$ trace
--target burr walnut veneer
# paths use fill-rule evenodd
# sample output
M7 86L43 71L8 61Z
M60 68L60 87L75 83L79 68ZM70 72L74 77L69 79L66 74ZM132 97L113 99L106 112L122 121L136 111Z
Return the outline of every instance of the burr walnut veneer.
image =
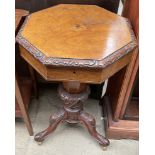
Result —
M47 135L55 130L58 124L65 121L72 123L81 123L85 125L92 136L104 147L109 145L109 141L97 132L94 117L84 111L82 104L88 97L90 91L88 83L92 83L94 84L102 82L128 64L130 61L133 49L136 47L136 43L135 38L128 20L104 9L94 5L68 5L63 4L33 13L29 15L19 32L16 38L17 41L20 45L20 55L47 80L52 81L60 81L59 94L64 103L63 109L59 112L51 116L49 127L35 136L35 141L42 142Z

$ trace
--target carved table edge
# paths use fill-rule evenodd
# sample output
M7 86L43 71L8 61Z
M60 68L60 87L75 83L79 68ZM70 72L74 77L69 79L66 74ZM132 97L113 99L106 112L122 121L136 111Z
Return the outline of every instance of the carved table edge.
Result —
M22 32L31 15L27 16L16 37L16 41L22 46L31 54L44 65L48 66L63 67L69 67L88 68L95 68L102 69L115 62L119 59L127 54L137 47L137 42L130 22L127 18L121 17L124 18L126 21L131 35L132 41L130 42L126 45L116 51L107 57L101 60L87 59L82 59L66 58L48 57L44 54L38 49L30 43L27 39L22 36Z

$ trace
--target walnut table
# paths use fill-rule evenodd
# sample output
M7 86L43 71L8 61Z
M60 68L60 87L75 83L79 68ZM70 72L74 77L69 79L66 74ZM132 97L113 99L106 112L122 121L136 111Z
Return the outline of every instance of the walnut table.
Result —
M62 4L43 10L39 11L28 16L25 22L19 32L16 38L17 41L20 45L20 54L30 65L48 81L60 81L61 83L58 90L60 96L64 103L63 109L61 109L58 113L54 114L50 117L50 123L48 128L41 132L35 135L35 141L42 142L46 136L55 130L59 123L65 122L72 123L80 123L85 125L89 132L98 142L101 146L105 147L109 145L109 140L100 135L96 130L96 125L94 117L83 110L83 102L87 99L90 92L89 83L96 84L102 83L104 81L129 63L131 58L133 49L136 47L136 43L134 35L128 20L95 5L80 5Z

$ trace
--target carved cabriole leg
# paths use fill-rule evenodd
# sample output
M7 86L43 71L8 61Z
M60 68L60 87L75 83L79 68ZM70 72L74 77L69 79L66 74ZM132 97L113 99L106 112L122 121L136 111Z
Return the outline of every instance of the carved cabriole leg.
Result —
M97 140L100 145L105 147L109 145L109 140L105 138L96 131L96 122L94 117L87 113L83 111L82 111L80 115L80 118L79 118L82 124L83 123L85 125L91 135L92 136Z
M64 121L62 120L64 120L66 116L65 117L65 112L66 111L63 110L59 111L59 112L52 115L49 120L50 124L48 128L43 131L36 134L34 138L36 140L34 141L40 142L44 141L44 138L55 130L59 124L60 123Z

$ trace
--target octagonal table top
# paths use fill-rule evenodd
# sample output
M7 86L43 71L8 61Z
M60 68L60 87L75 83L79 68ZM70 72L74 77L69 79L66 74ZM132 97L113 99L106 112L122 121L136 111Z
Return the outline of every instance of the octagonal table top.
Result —
M36 12L28 16L26 20L18 34L16 38L17 42L21 45L37 59L44 65L57 66L85 67L98 68L103 68L112 63L116 61L123 56L132 50L136 45L136 41L129 22L126 18L122 17L95 5L79 5L65 4L61 4L53 7Z

